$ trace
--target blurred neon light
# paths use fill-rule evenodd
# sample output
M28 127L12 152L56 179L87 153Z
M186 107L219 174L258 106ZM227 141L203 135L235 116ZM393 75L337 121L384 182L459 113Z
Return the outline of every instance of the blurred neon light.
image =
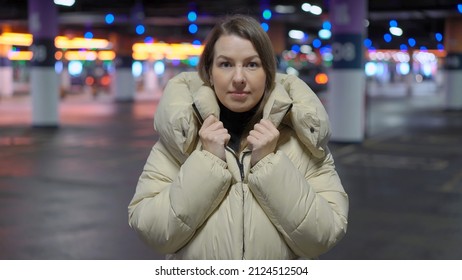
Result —
M403 34L403 30L401 28L397 27L390 27L389 30L392 35L397 36L401 36Z
M19 33L5 32L0 35L0 45L10 45L25 46L29 46L33 43L33 38L32 34L26 33Z
M409 74L410 70L410 66L409 63L402 62L402 63L397 64L397 70L401 75L405 75Z
M107 24L112 24L114 22L115 18L113 14L108 14L105 16L105 20Z
M408 43L410 47L414 47L416 44L416 40L413 38L408 38Z
M364 41L364 46L368 48L370 48L372 45L372 41L368 38L367 37Z
M140 77L143 71L143 66L141 62L139 61L135 61L134 63L133 61L132 68L132 72L133 76L138 77Z
M164 74L165 70L165 66L164 62L160 61L157 61L154 65L154 70L157 75L160 75Z
M305 37L305 33L303 31L299 30L290 30L288 34L290 38L295 39L301 40L302 39Z
M385 34L384 35L384 39L386 42L390 42L392 39L391 35L387 33Z
M435 39L439 42L441 42L443 38L443 35L440 33L435 33Z
M55 39L55 47L63 49L104 49L112 47L108 40L104 39L89 39L81 37L77 37L69 40L66 36L57 36ZM33 35L29 33L19 33L5 32L0 35L0 45L7 45L28 46L32 45L33 39Z
M187 14L189 15L187 16L189 21L192 22L196 21L197 19L197 13L193 11L191 11Z
M74 5L75 4L75 0L54 0L54 2L56 5L67 6L69 7Z
M263 18L267 20L271 19L272 15L272 14L271 10L267 9L265 9L262 14Z
M67 60L72 61L76 60L83 61L93 61L98 59L99 60L112 60L114 59L116 55L114 51L98 51L100 52L94 51L66 51L64 54L64 58Z
M142 25L137 25L136 28L136 32L139 36L140 35L144 34L145 30L145 27Z
M316 74L315 78L315 82L318 84L327 84L328 80L328 76L324 73L319 73L317 74Z
M310 12L315 15L321 15L322 13L322 8L316 5L312 5L310 9Z
M143 60L152 59L156 60L165 58L170 59L185 59L191 56L201 56L204 46L202 45L194 45L189 43L179 44L157 43L135 43L133 46L133 58L136 60Z
M312 43L313 45L313 47L317 48L321 47L322 43L319 39L314 39Z
M97 53L94 51L67 51L64 55L65 59L71 61L93 61L97 59Z
M76 76L80 75L83 69L83 66L81 62L79 61L71 61L68 65L68 71L70 75Z
M33 56L33 55L32 51L12 51L8 52L8 59L13 60L31 60Z
M331 37L331 31L327 29L322 29L318 32L318 36L322 39L327 40L325 39L330 39Z
M66 49L106 49L111 47L109 41L105 39L90 39L79 37L75 37L77 38L70 39L64 36L57 36L55 39L55 45L57 48Z
M368 76L373 76L377 74L377 64L374 62L367 62L365 65L365 74Z
M396 20L390 20L389 25L391 27L398 27L398 24Z
M113 60L116 56L115 52L113 51L99 51L97 55L98 60L109 60L107 61Z

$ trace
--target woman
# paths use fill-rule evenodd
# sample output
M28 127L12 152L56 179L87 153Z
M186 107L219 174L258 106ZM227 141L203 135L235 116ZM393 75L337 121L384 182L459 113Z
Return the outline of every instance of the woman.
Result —
M221 22L211 31L199 63L198 72L182 73L169 81L155 114L154 123L160 138L152 150L139 180L135 194L129 206L129 223L148 244L171 259L282 259L315 258L332 248L345 234L347 225L348 199L335 169L333 159L326 145L329 134L327 115L321 103L307 85L294 76L276 74L276 66L271 42L257 21L247 16L235 15Z

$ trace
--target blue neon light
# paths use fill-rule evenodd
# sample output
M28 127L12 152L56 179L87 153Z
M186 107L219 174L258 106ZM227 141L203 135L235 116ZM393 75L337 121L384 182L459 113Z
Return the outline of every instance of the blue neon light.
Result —
M114 22L115 18L113 14L108 14L105 16L105 20L107 24L112 24Z
M439 42L441 42L443 38L443 35L440 33L436 33L435 35L435 39Z
M267 20L271 19L272 15L272 13L269 9L265 9L262 14L263 18L266 20Z
M388 33L384 34L384 40L387 42L391 42L392 38L393 37L389 34Z
M191 34L195 34L198 30L198 26L195 24L190 24L188 29Z
M137 25L136 28L136 33L139 35L144 34L145 31L145 27L142 25Z
M321 47L322 42L320 42L322 41L318 39L314 39L312 42L313 47L317 48Z
M367 37L364 41L364 46L368 48L370 48L372 45L372 41L368 38Z
M187 16L189 21L192 22L196 21L197 19L197 13L193 11L191 11L187 14L189 15Z

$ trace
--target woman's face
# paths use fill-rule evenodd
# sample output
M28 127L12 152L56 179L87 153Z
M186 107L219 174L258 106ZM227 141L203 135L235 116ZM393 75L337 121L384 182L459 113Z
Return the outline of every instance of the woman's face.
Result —
M226 35L219 38L215 45L213 63L211 73L211 81L218 99L228 109L235 112L245 112L250 110L258 104L264 94L265 88L266 75L262 65L260 57L250 41L234 35Z

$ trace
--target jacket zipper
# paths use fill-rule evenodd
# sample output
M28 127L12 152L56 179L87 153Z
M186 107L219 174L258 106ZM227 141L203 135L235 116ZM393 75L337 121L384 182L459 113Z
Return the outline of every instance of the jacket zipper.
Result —
M239 159L235 152L230 148L227 145L226 149L230 152L232 153L236 160L237 164L239 168L241 180L242 192L243 196L242 205L243 212L242 223L243 234L242 238L243 242L242 247L242 259L244 259L245 251L245 220L244 205L245 207L244 191L243 186L245 177L244 170L244 166L243 162L245 156L251 153L250 151L246 151L242 153L242 155L241 159Z

